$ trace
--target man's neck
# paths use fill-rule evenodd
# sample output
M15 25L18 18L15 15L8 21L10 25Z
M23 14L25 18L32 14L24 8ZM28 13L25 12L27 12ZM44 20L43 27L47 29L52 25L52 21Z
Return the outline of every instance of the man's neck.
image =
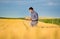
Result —
M32 13L36 12L33 10L34 11L30 13Z

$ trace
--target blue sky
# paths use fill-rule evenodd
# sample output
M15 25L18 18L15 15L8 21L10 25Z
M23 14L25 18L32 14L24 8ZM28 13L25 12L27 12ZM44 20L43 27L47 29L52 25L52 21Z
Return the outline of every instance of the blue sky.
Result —
M0 17L23 17L30 16L30 13L28 9L29 7L33 7L37 13L38 13L40 17L60 17L60 0L0 0Z

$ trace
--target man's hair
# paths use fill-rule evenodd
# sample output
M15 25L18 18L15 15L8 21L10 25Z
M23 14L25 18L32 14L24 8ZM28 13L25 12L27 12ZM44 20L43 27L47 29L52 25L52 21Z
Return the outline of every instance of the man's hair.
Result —
M29 10L33 10L32 6L31 8L30 6Z

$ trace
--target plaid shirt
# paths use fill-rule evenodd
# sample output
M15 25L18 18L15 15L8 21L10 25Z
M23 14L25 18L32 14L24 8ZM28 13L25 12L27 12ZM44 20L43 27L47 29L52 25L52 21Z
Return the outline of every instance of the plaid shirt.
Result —
M31 13L31 19L34 20L38 20L38 13L34 11Z

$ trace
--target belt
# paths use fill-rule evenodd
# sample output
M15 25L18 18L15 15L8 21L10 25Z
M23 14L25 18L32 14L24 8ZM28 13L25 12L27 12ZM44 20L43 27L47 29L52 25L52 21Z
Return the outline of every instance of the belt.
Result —
M39 21L37 20L31 20L34 21Z

